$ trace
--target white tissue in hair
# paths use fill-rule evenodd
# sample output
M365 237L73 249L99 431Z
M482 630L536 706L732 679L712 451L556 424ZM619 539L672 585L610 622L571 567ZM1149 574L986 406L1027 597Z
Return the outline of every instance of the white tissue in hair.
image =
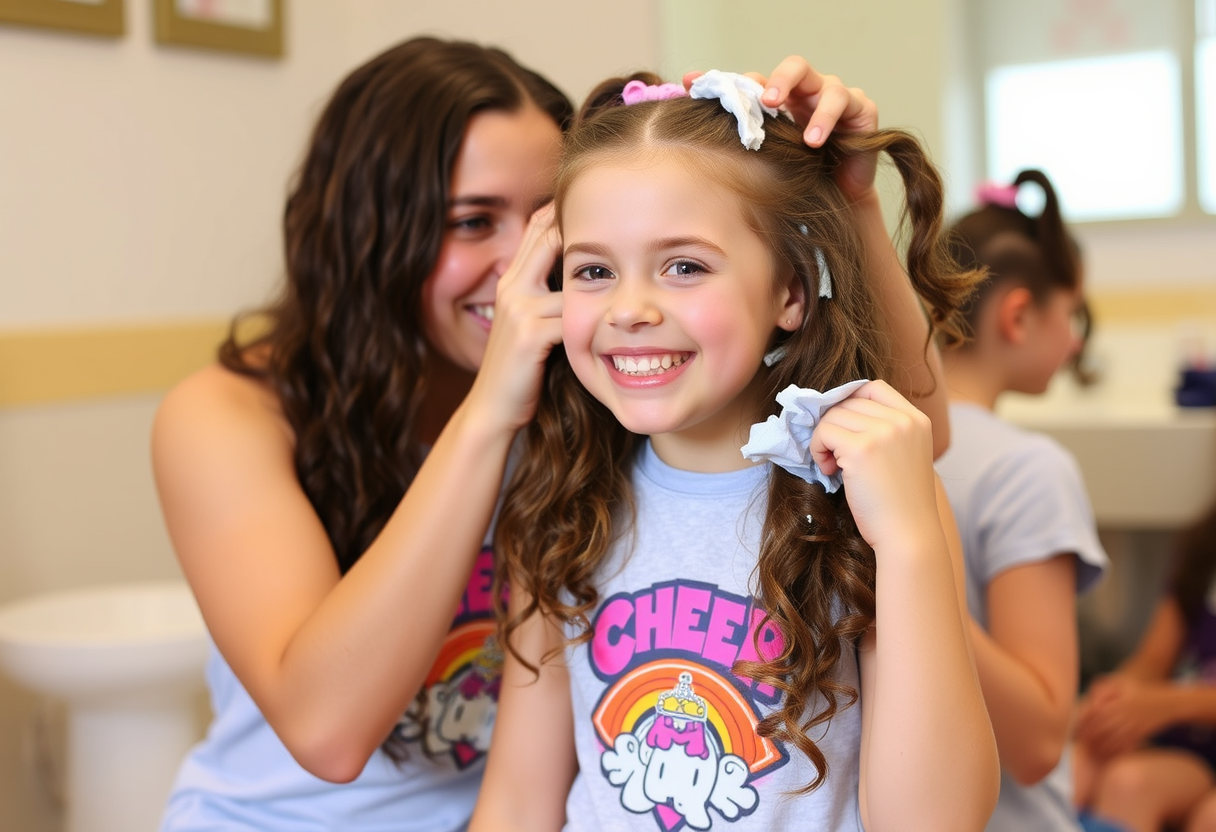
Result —
M693 81L689 90L690 97L697 99L718 99L724 108L736 117L740 140L748 150L757 150L761 147L765 134L762 126L764 113L775 117L779 110L762 104L759 99L764 89L759 83L747 76L715 70L710 70Z

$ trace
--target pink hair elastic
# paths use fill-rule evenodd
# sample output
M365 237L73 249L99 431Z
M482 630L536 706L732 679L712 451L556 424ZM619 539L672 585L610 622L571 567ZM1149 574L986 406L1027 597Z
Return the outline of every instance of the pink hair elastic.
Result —
M1017 209L1016 199L1019 188L1015 185L1001 185L987 181L976 188L976 200L983 205L991 205L1011 209Z
M658 101L687 96L687 92L682 85L673 83L666 83L659 85L648 85L639 80L634 80L627 83L623 89L621 95L625 104L630 105L644 101Z

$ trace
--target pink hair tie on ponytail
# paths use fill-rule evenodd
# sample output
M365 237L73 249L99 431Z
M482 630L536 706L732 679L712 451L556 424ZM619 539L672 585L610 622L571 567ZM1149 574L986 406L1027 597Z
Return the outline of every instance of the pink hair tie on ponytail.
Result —
M1011 209L1017 209L1016 199L1019 188L1015 185L1001 185L994 183L988 182L980 185L976 190L976 200L983 205L991 205Z
M634 80L627 83L623 89L621 95L625 104L630 105L644 101L658 101L687 96L686 90L680 84L666 83L659 85L648 85L639 80Z

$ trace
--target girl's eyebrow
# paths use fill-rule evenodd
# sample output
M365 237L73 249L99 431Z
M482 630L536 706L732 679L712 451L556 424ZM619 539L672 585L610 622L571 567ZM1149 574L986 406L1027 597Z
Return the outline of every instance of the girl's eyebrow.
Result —
M650 241L645 248L650 254L680 248L700 248L721 256L725 257L726 253L721 247L706 238L695 236L683 236L660 238ZM588 242L571 243L564 251L564 254L581 253L596 256L607 256L610 252L608 247L600 243Z
M681 236L675 237L660 238L652 241L646 248L652 252L658 252L676 248L685 248L694 247L708 250L718 255L725 256L725 251L709 239L697 236Z
M589 242L585 243L573 243L563 249L563 256L568 256L574 253L578 253L601 257L606 256L610 253L608 247L598 243Z

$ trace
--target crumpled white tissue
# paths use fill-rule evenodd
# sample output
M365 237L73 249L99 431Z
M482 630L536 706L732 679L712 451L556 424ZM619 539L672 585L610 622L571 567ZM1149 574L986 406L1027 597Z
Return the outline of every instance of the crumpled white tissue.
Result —
M763 87L755 80L743 75L715 70L710 70L693 81L689 89L689 96L695 99L718 99L726 110L736 116L739 136L744 146L750 150L759 150L766 134L762 126L764 112L776 117L779 111L760 102Z
M809 482L822 484L829 494L838 490L843 482L841 472L825 476L811 457L810 440L815 428L826 411L848 397L869 380L863 379L853 381L824 392L792 385L779 392L775 399L783 407L779 415L770 415L765 422L752 425L748 441L741 449L743 456L753 462L768 461Z

